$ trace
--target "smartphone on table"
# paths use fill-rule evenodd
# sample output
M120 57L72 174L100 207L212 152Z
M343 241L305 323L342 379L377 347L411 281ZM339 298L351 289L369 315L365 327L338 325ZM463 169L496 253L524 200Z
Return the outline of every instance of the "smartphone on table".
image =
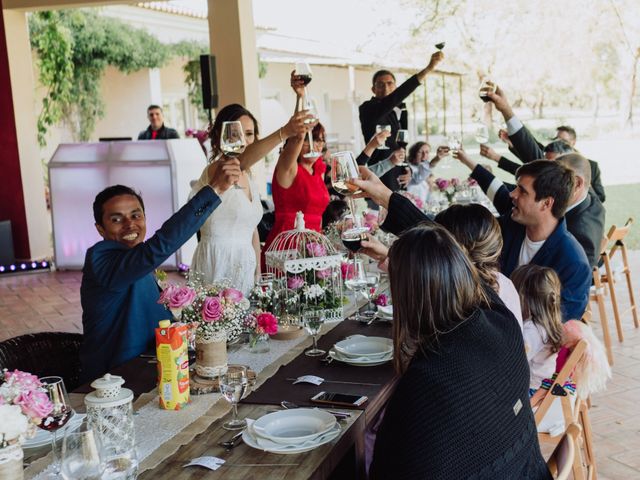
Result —
M359 395L330 392L321 392L311 398L311 402L315 403L355 407L361 406L368 401L368 397Z

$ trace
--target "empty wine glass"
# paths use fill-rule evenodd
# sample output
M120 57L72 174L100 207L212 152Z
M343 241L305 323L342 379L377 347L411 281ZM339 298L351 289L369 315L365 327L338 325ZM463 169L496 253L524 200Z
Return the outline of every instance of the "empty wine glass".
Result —
M479 90L479 96L485 103L491 100L487 93L496 93L497 85L492 80L488 78L484 78L481 83Z
M356 306L356 311L354 319L358 321L366 321L367 319L361 316L357 307L357 298L358 292L363 292L367 287L367 281L363 261L358 259L355 259L348 262L347 267L347 277L344 283L348 289L354 292L354 303Z
M367 305L367 309L364 313L365 316L370 318L376 315L376 308L373 302L373 296L378 286L380 279L380 274L376 272L366 272L366 292L368 301Z
M489 130L487 126L483 124L479 124L476 129L475 132L475 140L480 144L486 144L489 140Z
M391 125L385 124L379 124L381 125L376 125L376 131L375 129L376 134L381 133L379 132L386 131L391 132ZM376 148L379 150L387 150L390 148L385 145L382 145Z
M102 446L96 433L93 429L83 426L80 431L67 433L63 441L61 467L64 478L71 479L86 480L101 479L106 467L104 453Z
M219 376L219 386L221 394L227 401L231 403L233 410L233 415L231 420L223 424L223 428L227 430L240 430L245 428L247 424L246 420L238 418L237 404L244 396L248 387L248 382L247 367L242 365L228 365L226 373Z
M247 144L242 125L240 121L223 121L220 142L220 149L225 156L234 158L239 156L246 148ZM243 189L235 182L234 188L239 189Z
M305 355L313 357L323 355L327 352L317 347L317 336L319 333L321 328L325 321L325 318L322 312L317 310L304 311L302 315L302 322L309 335L311 335L313 344L311 349L305 351Z
M52 458L53 474L57 476L60 472L60 464L57 447L57 431L61 428L65 426L72 416L73 411L70 406L65 386L62 377L56 376L47 376L39 379L45 392L53 406L52 410L46 417L42 418L41 423L37 426L46 431L52 432Z

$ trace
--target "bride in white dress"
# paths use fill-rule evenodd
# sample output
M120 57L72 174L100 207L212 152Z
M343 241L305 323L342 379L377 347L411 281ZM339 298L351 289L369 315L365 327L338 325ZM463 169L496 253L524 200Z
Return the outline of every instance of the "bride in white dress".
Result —
M243 292L246 297L253 287L260 268L260 246L257 228L263 214L258 190L249 172L243 171L238 184L239 188L230 188L221 195L221 205L213 212L200 229L200 240L196 248L190 268L201 275L204 282L210 282L228 279L233 287ZM257 123L249 111L236 103L220 110L213 125L211 137L214 156L213 162L226 160L219 149L220 137L219 133L223 121L240 120L248 144L254 143L257 133ZM193 185L191 195L195 195L203 186L209 183L209 166L206 166L198 182Z

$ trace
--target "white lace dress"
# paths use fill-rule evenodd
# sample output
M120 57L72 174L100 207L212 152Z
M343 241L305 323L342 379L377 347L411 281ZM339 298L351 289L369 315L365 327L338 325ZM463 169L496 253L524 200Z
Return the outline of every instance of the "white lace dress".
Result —
M201 274L205 282L219 281L228 278L234 288L242 291L246 297L255 284L256 254L252 244L253 234L262 217L263 212L257 188L249 175L248 180L252 201L250 201L244 189L231 188L222 194L222 203L214 211L200 229L201 237L194 254L190 269ZM208 184L207 167L200 178L193 187L191 197L203 187Z

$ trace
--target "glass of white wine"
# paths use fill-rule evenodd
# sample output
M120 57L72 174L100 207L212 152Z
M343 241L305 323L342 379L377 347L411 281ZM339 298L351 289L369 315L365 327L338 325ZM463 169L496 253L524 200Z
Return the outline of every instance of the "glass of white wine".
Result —
M220 392L225 399L232 404L233 412L232 420L223 424L223 428L227 430L239 430L244 429L247 425L246 420L238 418L237 405L247 392L248 384L248 380L247 367L242 365L228 365L226 373L219 376L219 384Z
M480 144L486 144L489 140L489 131L488 127L484 124L480 124L476 127L475 134L475 140Z
M354 179L360 179L359 169L353 153L349 151L342 151L331 154L331 179L332 187L340 194L346 197L354 222L354 228L362 227L360 216L356 214L355 205L352 196L363 192L351 182Z
M367 287L367 280L363 260L355 259L348 262L347 267L347 277L344 283L346 287L354 293L354 303L356 307L356 312L353 318L358 321L369 321L366 317L361 316L357 307L358 292L364 292Z
M386 131L391 132L391 125L385 124L378 124L380 125L376 125L376 128L375 133L378 134L382 132L382 131ZM379 150L387 150L390 148L385 145L382 145L376 148Z
M240 121L225 121L222 125L220 144L220 149L226 157L236 158L246 149L247 144L242 125ZM243 188L236 184L234 184L234 188L239 189Z
M310 125L318 120L318 113L316 103L313 99L306 95L302 100L302 108L307 111L307 114L311 116L303 121L305 124ZM305 158L316 158L320 156L322 152L315 151L313 137L312 133L312 129L310 129L307 134L307 138L309 143L309 151L302 156Z

